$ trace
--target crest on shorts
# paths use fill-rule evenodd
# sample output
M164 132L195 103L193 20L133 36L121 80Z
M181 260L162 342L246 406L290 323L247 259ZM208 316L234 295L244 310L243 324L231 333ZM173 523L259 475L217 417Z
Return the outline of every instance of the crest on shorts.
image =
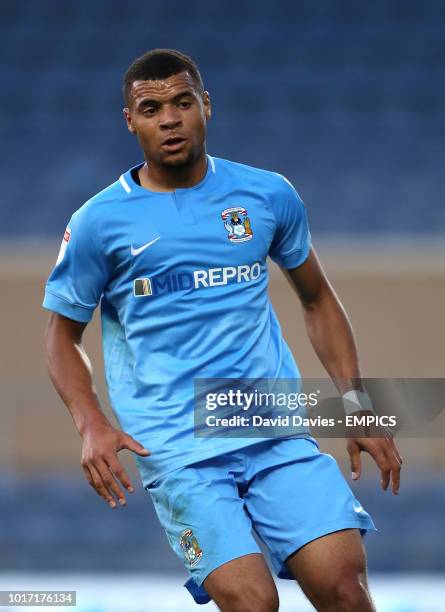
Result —
M190 567L194 567L199 561L203 555L202 549L200 548L197 540L193 533L192 529L188 528L181 533L180 538L180 545L184 553L186 559L189 563Z
M242 207L231 207L222 211L221 216L224 226L228 233L228 239L235 243L249 241L253 236L250 220L246 209Z

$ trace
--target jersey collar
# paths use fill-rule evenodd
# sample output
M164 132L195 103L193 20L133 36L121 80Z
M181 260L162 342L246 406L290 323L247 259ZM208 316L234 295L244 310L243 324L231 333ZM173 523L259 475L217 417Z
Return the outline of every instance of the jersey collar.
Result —
M204 178L197 184L191 187L185 188L178 188L172 192L155 192L138 185L134 180L132 176L132 171L142 167L143 163L140 163L130 169L119 177L119 182L126 193L129 194L142 193L160 196L170 195L175 192L186 192L198 190L209 185L208 184L212 179L216 173L216 168L214 159L209 155L207 153L207 169Z

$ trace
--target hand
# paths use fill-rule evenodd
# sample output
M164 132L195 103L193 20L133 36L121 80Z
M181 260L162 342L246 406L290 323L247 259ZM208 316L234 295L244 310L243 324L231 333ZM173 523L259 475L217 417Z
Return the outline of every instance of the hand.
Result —
M101 424L91 428L83 435L83 443L81 464L88 482L105 501L114 509L116 506L116 502L112 494L114 494L122 506L126 505L126 499L120 483L132 494L134 489L128 476L117 456L117 452L123 449L128 449L143 457L150 455L149 451L129 435L109 425Z
M360 454L362 451L367 452L371 455L377 464L381 471L381 483L382 487L386 492L391 479L393 494L397 495L399 491L401 466L403 462L401 457L390 433L380 430L379 435L385 437L356 437L348 439L347 445L347 449L350 456L352 477L353 481L361 477L361 458Z

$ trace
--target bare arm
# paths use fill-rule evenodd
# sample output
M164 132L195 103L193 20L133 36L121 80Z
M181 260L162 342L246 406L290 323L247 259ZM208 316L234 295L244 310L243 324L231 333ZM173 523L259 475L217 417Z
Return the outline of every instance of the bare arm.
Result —
M299 296L302 304L307 332L313 346L321 362L342 394L353 388L360 388L360 372L357 349L351 324L341 303L325 275L313 248L308 258L299 268L283 270L291 285ZM385 437L367 438L348 438L347 448L350 455L353 478L359 478L361 471L361 463L360 454L362 450L370 453L380 468L382 477L382 488L386 490L392 476L392 491L397 494L400 483L400 468L402 460L393 440Z
M58 393L68 408L83 440L81 464L87 479L93 488L114 508L116 504L113 493L123 506L127 502L118 481L130 492L134 491L130 481L116 454L120 450L126 448L142 456L148 456L150 452L130 436L112 426L102 411L94 386L91 363L82 344L82 337L86 324L75 321L53 312L49 316L45 339L46 361L49 375Z
M302 304L306 327L310 340L321 362L342 394L351 389L353 381L360 379L360 373L357 349L351 324L343 307L324 273L314 250L312 249L308 259L296 269L284 271L292 287L297 291Z
M92 377L92 367L82 343L82 336L87 324L78 322L55 313L50 313L46 333L46 362L49 375L58 393L70 411L80 435L84 434L90 425L111 425L101 410Z

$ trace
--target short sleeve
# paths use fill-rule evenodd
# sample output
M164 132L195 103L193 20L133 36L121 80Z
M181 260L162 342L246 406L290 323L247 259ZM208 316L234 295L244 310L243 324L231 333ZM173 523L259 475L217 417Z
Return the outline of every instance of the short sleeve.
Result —
M85 205L73 214L65 231L56 263L46 283L43 307L80 322L88 322L92 319L94 311L100 300L109 277L105 254L99 241L100 236L97 230L94 218L89 207Z
M272 206L276 221L276 231L269 252L270 257L280 266L287 269L291 269L299 266L307 259L311 246L311 237L308 224L306 208L298 193L292 185L285 177L278 175L280 183L272 202Z

